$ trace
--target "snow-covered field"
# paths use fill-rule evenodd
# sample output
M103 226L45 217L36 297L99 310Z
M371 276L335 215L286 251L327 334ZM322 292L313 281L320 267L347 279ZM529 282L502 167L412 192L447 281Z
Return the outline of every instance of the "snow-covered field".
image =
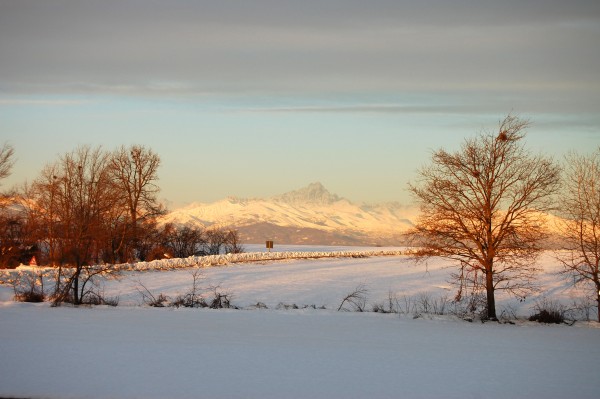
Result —
M51 307L47 304L12 303L10 287L0 287L0 397L45 398L564 398L597 398L600 391L600 331L595 322L578 322L573 325L544 325L523 321L512 324L465 322L449 315L440 316L424 315L414 320L414 310L403 315L336 311L344 296L362 285L366 290L366 310L370 310L375 303L386 303L391 292L401 306L452 296L446 261L438 260L419 266L403 256L311 259L242 263L201 269L200 289L209 296L209 286L232 295L232 303L242 310L219 310L176 308L152 308L144 305L141 293L146 290L174 298L191 290L194 268L167 271L125 272L119 279L104 282L105 296L119 297L119 307ZM548 298L570 304L580 295L570 290L565 282L553 273L559 268L549 253L539 260L545 271L539 280ZM529 317L537 297L521 302L499 295L497 310ZM278 251L327 250L332 248L279 247ZM255 309L259 301L268 309ZM249 245L247 251L264 249Z

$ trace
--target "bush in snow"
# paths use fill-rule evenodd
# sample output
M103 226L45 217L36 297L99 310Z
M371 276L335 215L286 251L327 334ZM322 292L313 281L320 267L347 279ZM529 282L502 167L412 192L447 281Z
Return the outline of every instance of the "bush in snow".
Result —
M568 314L574 319L588 321L590 321L592 313L597 307L596 303L590 297L584 297L573 301L573 307Z
M157 297L145 286L138 280L138 287L135 289L141 294L143 303L149 306L154 307L165 307L169 300L167 296L161 293Z
M202 277L201 270L200 268L197 268L191 272L192 280L192 287L184 294L177 297L170 305L176 307L206 307L208 306L206 302L200 294L199 282Z
M211 287L213 296L208 305L211 309L217 309L230 308L237 309L237 307L231 304L231 300L233 296L231 293L227 293L219 291L220 287L218 286Z
M403 312L402 306L400 301L397 296L391 289L388 293L388 297L386 301L383 301L373 304L372 311L378 313L409 313L407 312Z
M268 307L265 303L261 302L257 302L256 304L249 307L249 309L268 309Z
M505 323L514 324L512 321L517 319L517 311L513 306L509 305L505 305L502 309L499 317L499 321L501 321Z
M10 284L13 288L15 301L24 302L43 302L46 297L44 286L44 274L42 270L27 269L29 270L19 270L15 273L10 275L10 277L3 282Z
M450 308L449 313L454 315L462 319L470 322L476 319L480 319L482 321L488 320L487 303L485 292L473 292L468 295L450 302Z
M534 308L537 313L533 314L529 319L531 321L536 321L540 323L555 324L560 324L565 322L565 314L567 310L563 305L556 301L551 301L545 298L536 303Z
M99 289L94 290L90 290L84 298L83 304L90 305L99 305L118 306L119 302L119 297L106 297L103 290Z
M364 284L361 284L356 287L354 291L345 296L342 301L337 310L351 311L362 312L365 310L368 290Z

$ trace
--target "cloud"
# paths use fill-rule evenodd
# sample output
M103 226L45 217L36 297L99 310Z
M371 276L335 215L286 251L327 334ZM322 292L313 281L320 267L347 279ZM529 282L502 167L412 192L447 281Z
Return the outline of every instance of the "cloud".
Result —
M60 107L69 106L76 106L84 104L89 103L89 101L78 100L60 99L43 99L21 98L0 98L0 106L62 106Z
M20 94L104 94L122 96L188 96L261 94L314 95L329 93L444 91L517 91L570 93L564 98L576 98L581 91L600 91L600 78L597 72L600 55L595 49L600 38L599 2L535 1L531 2L429 1L424 2L335 0L326 2L270 1L195 2L175 1L166 3L131 0L120 2L69 2L59 1L29 2L0 2L0 92ZM363 108L365 112L406 112L401 107L376 105ZM348 112L348 108L333 109L327 112Z
M463 106L436 106L424 105L420 106L416 105L380 104L362 104L358 105L321 106L293 106L281 107L259 108L251 108L244 111L248 112L267 113L370 113L403 114L426 113L424 114L437 113L463 113L473 109Z

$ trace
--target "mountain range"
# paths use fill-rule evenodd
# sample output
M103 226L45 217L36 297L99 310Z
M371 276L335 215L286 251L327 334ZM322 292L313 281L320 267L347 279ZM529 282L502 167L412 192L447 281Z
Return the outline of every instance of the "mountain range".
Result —
M261 243L268 240L283 244L357 245L379 246L402 245L402 234L409 228L418 212L416 208L404 206L396 202L370 205L366 204L357 204L330 192L320 183L312 183L306 187L266 199L245 199L230 197L211 203L193 203L185 207L172 211L163 218L163 222L207 228L216 227L237 229L243 243Z

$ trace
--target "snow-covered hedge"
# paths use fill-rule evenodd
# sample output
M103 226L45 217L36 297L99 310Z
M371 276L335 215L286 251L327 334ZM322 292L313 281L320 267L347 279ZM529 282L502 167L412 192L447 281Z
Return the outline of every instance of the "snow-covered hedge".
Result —
M167 270L191 267L207 267L220 266L237 263L247 263L284 260L301 259L334 258L345 258L352 257L357 258L379 256L395 256L402 255L403 251L398 250L394 251L385 251L346 251L324 252L258 252L234 254L229 254L202 256L193 256L186 258L164 259L147 262L143 262L120 264L113 266L117 269L123 271L135 270L139 271L154 270Z
M205 267L222 266L230 264L300 259L339 258L359 258L379 256L397 256L405 254L400 250L382 250L380 251L344 251L322 252L255 252L247 253L201 256L193 256L186 258L179 258L156 260L148 262L143 262L116 264L110 267L111 272L126 271L152 271L169 270L193 267ZM21 265L15 269L0 270L0 283L10 281L18 275L34 272L45 276L55 272L54 268L30 266ZM91 266L91 268L106 268L106 265Z

